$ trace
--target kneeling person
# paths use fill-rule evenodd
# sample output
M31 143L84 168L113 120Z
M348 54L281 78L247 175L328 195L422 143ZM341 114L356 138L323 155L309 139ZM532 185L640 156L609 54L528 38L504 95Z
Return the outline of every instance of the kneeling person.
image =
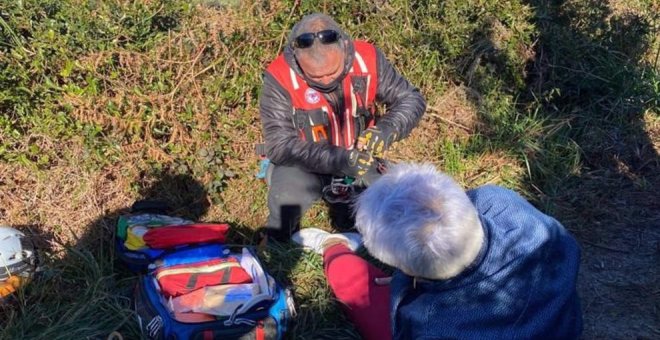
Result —
M356 204L356 225L369 252L379 260L396 268L390 285L382 285L382 278L385 274L353 253L360 243L357 235L329 234L319 230L303 229L293 239L324 254L325 272L331 288L339 300L346 305L349 316L364 337L370 339L394 338L399 339L442 338L489 339L578 338L582 329L582 320L576 284L580 253L577 243L558 221L542 213L517 194L507 189L490 185L465 192L454 180L429 165L399 164L360 195Z

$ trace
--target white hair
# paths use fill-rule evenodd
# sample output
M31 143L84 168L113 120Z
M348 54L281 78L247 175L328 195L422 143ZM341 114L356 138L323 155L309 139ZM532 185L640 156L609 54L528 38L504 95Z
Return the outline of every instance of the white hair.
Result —
M392 167L357 198L356 205L356 226L363 237L365 246L372 255L381 261L397 268L409 275L431 279L447 279L457 275L473 262L481 249L484 239L484 234L477 211L463 189L449 176L440 172L431 164L410 164L402 163Z

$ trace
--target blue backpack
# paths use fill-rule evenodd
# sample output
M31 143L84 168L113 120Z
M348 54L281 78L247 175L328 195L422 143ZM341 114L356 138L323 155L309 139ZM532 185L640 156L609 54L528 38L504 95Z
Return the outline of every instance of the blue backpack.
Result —
M144 273L150 264L160 257L173 250L195 246L191 244L182 244L171 249L156 249L148 247L142 247L139 249L130 246L131 229L136 226L142 226L148 228L156 228L164 226L179 225L183 227L193 223L193 221L168 215L171 209L166 203L160 201L150 200L138 200L131 206L130 213L119 216L116 224L115 233L115 248L118 258L132 271L138 273Z
M147 221L158 220L164 225L169 221L178 225L185 221L159 214L121 216L118 225L118 238L117 249L120 257L130 268L143 273L139 278L134 292L134 308L142 334L149 339L242 339L282 339L295 312L291 292L268 274L251 247L230 247L222 243L199 244L183 244L172 249L161 250L143 249L137 251L128 249L121 244L126 238L119 233L125 232L127 221L143 220ZM231 281L233 270L240 272L239 278L249 278L249 283L237 284ZM195 308L181 312L179 301L186 301L186 309L192 300ZM170 294L173 288L178 294ZM210 287L209 282L216 282Z
M289 323L295 311L291 294L289 290L283 287L264 271L251 248L243 248L241 254L229 253L230 255L243 257L250 256L255 261L252 275L266 281L258 283L263 287L262 291L229 315L217 316L207 321L184 321L178 320L168 307L168 300L162 295L156 276L156 268L165 268L169 267L180 268L185 265L195 263L190 257L181 255L191 251L197 251L197 260L204 259L203 253L212 250L213 246L202 246L198 249L192 248L178 252L174 252L161 259L158 266L152 266L146 275L141 276L135 290L135 310L140 328L144 336L150 339L239 339L243 340L252 339L282 339L287 329Z

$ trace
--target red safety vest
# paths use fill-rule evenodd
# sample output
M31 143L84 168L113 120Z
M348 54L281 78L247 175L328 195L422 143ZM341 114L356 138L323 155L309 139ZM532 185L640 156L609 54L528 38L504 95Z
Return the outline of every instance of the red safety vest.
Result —
M353 148L358 134L364 129L374 124L375 107L374 103L378 83L376 50L374 46L366 42L354 41L355 54L352 67L342 82L344 101L344 112L334 112L323 94L310 87L287 63L283 55L275 59L266 69L290 95L293 108L293 120L301 138L318 142L328 141L334 145L343 147L349 150ZM338 119L340 114L344 114L343 119Z

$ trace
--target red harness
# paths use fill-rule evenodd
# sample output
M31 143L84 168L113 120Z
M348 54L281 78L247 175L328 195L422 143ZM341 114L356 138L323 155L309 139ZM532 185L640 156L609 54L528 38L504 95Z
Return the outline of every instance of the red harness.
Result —
M373 125L375 109L374 102L376 94L378 77L377 73L376 50L374 46L366 42L354 41L355 53L352 67L342 82L344 101L344 112L334 112L323 94L310 87L287 63L282 54L268 66L267 70L291 96L293 110L293 121L302 139L317 142L324 142L328 141L334 145L343 147L349 150L353 148L358 134L364 129ZM343 119L339 119L338 115L343 115Z

